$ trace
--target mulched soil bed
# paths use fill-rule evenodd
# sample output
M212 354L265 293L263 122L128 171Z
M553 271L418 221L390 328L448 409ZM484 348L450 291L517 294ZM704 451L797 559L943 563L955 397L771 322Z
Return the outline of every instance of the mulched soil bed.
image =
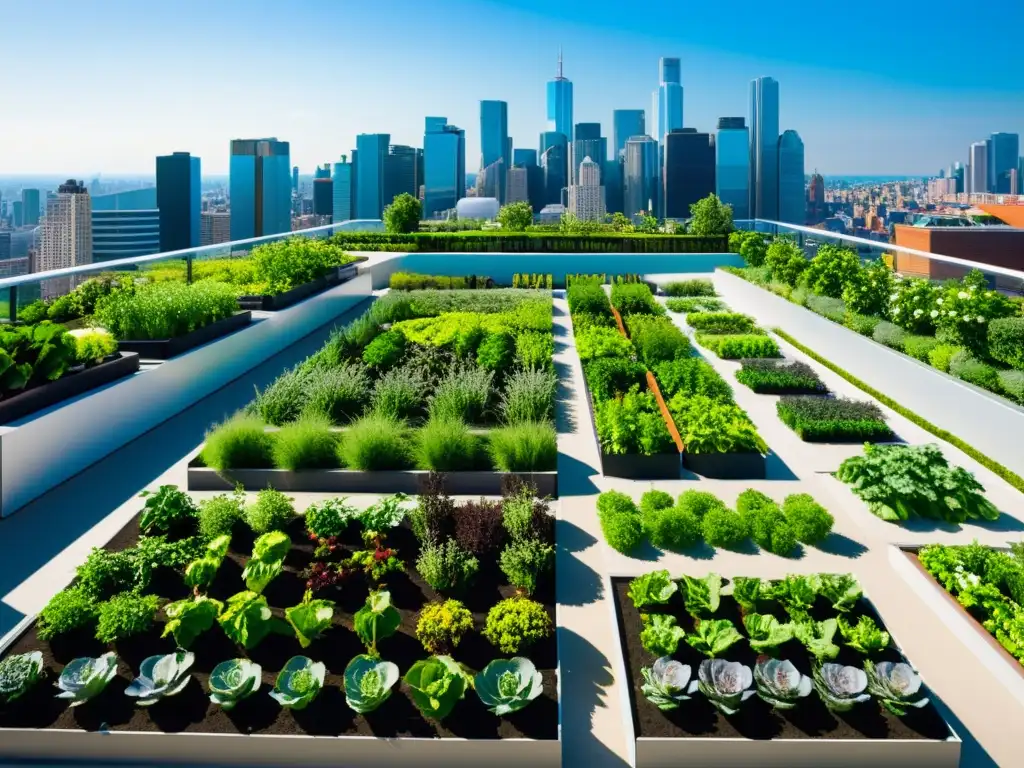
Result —
M755 695L742 704L739 713L731 717L724 716L697 691L675 711L663 712L641 694L641 667L650 666L657 659L640 644L641 618L628 595L629 578L612 578L618 629L630 683L628 687L636 737L665 738L830 739L922 739L945 740L950 731L932 703L921 710L909 710L907 717L899 718L883 709L873 700L857 705L851 712L836 714L829 712L814 691L793 710L777 712ZM783 645L780 657L792 661L803 674L811 674L810 657L797 640ZM753 669L757 656L745 641L739 641L723 655L730 661L739 661ZM700 662L706 658L682 640L674 658L690 666L695 681ZM745 637L739 608L731 598L723 596L715 618L730 619ZM863 656L844 647L840 639L841 651L836 663L863 666ZM676 603L673 610L679 625L689 634L693 629L693 619ZM870 614L881 627L883 623L868 602L863 600L851 614L853 622L859 614ZM819 607L811 613L819 621L835 614L819 601ZM899 652L891 647L879 660L905 661ZM781 620L789 620L784 612L775 614Z
M313 596L336 601L334 628L304 650L293 635L271 634L247 655L263 668L261 689L228 712L209 702L207 683L210 671L221 661L244 655L216 625L198 638L190 650L197 655L187 689L148 708L139 708L123 693L146 656L174 651L173 638L161 639L163 613L149 632L108 648L87 633L40 641L34 623L4 654L42 650L48 677L0 715L0 727L129 731L340 736L502 738L557 739L558 711L556 680L557 653L555 634L520 654L529 657L543 675L544 693L522 711L500 718L490 713L471 689L442 724L423 718L400 679L388 700L375 712L359 716L346 705L342 684L345 665L365 648L352 629L353 614L364 604L369 589L362 577L353 577L340 586L326 588ZM399 632L378 644L382 658L397 664L402 675L418 660L429 656L414 635L419 608L429 600L441 599L410 566L404 573L390 574L385 583L403 620ZM454 651L454 658L476 672L491 660L504 656L481 635L488 609L500 600L515 594L491 558L482 558L477 580L462 598L474 617L474 628ZM109 649L119 654L118 675L98 698L72 710L54 696L58 691L53 684L65 663L78 656L96 656ZM303 711L284 710L269 696L279 671L293 655L303 655L325 663L329 672L319 696ZM307 584L299 573L312 562L315 543L308 540L301 517L289 529L293 544L282 573L263 591L276 617L283 619L283 609L300 603ZM221 600L245 589L241 574L252 547L252 533L237 531L209 595ZM411 567L415 562L419 545L406 522L388 535L387 541ZM148 591L176 600L189 592L176 572L157 572ZM107 549L118 550L134 546L139 536L137 517L112 538ZM545 605L554 622L554 577L552 572L533 598ZM333 559L340 559L362 547L357 526L352 525Z

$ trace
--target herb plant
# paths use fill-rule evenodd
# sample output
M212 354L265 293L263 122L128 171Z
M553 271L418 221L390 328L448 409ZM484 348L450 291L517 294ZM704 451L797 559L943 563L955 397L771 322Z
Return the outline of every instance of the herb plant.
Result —
M115 596L98 606L98 618L96 638L105 643L116 643L144 632L151 627L160 599L154 595L141 595L126 592Z
M422 608L416 627L416 636L428 652L436 654L453 652L463 637L473 626L472 615L460 601L449 599L442 602L429 602Z
M553 630L551 619L547 612L541 604L524 597L513 597L502 600L490 609L487 616L483 635L502 652L508 654L515 654L551 634Z
M188 494L180 490L174 485L162 485L156 492L144 491L139 495L147 500L140 516L139 527L144 534L155 531L165 533L177 526L193 520L197 514L197 509Z
M246 522L256 534L265 534L272 531L283 531L295 517L295 511L292 503L292 499L276 489L268 488L258 492L255 502L246 508L245 513Z

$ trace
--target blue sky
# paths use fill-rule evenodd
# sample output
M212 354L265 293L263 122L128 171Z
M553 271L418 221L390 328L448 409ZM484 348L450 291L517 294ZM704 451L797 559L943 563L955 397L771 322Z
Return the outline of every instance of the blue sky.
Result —
M46 3L4 2L2 54L8 67L0 126L0 174L49 173L76 175L152 172L155 155L182 149L201 156L204 174L227 173L229 139L273 135L291 142L292 160L305 172L350 150L360 132L391 132L393 142L422 146L423 116L442 115L467 130L467 169L476 170L479 157L479 99L507 100L510 128L516 147L536 147L544 122L544 84L554 73L559 45L564 49L565 73L575 84L575 121L600 121L609 137L613 108L650 108L661 55L681 58L685 125L712 131L719 116L746 115L750 78L770 74L781 83L781 127L798 129L806 145L806 168L829 174L925 174L966 157L969 144L999 130L1024 133L1024 82L1013 52L1020 52L1024 5L1020 0L990 0L983 12L946 0L916 5L731 0L710 3L506 0L277 0L98 0L50 0Z

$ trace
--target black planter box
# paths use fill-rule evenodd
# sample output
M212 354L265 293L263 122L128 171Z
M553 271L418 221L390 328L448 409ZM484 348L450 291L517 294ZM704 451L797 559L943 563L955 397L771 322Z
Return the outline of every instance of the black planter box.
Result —
M128 340L119 342L119 348L123 351L134 352L144 359L167 360L204 344L232 333L250 324L251 320L251 311L242 311L220 320L201 327L182 336L172 338L153 340Z
M682 454L684 467L697 474L705 477L717 479L766 479L765 455L755 452L694 454L685 452Z
M248 491L258 491L269 487L288 492L353 493L421 493L430 473L422 470L397 470L372 472L340 469L292 471L277 469L237 469L223 475L203 464L198 456L189 463L187 471L187 486L189 491L232 491L239 483ZM500 495L504 479L511 475L536 486L538 496L557 498L557 471L528 473L506 473L494 471L445 472L445 491L453 495Z
M663 454L649 455L628 454L624 455L608 455L599 446L602 469L602 474L606 476L633 479L679 479L681 474L680 454L676 452Z
M238 301L240 308L248 310L277 311L291 306L309 297L326 289L340 284L356 277L359 262L366 259L360 259L333 269L326 275L311 282L300 285L285 293L274 295L248 295L239 297Z
M0 400L0 424L6 424L101 386L138 371L139 367L139 355L133 352L121 351L107 361L74 373L68 374L55 381L24 391L19 394Z

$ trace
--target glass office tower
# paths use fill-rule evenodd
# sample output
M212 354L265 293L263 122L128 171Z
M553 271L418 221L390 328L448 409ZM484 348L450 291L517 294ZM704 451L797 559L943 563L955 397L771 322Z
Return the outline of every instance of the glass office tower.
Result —
M631 218L641 212L654 216L659 209L658 183L659 179L659 144L649 136L634 136L627 140L624 154L623 179L624 213Z
M750 139L749 132L742 117L724 117L719 119L716 146L716 192L722 203L732 206L733 219L750 219L750 194L749 184L750 170Z
M457 202L465 196L466 185L465 162L465 131L449 124L446 117L427 117L425 121L424 148L423 162L424 166L424 193L423 218L432 218L443 212L455 209Z
M354 164L349 162L346 155L342 155L340 162L334 164L333 174L332 205L332 223L338 223L354 219L353 201Z
M272 138L231 140L230 185L230 224L231 240L239 240L291 231L291 191L292 185L289 143Z
M579 168L585 158L589 157L598 164L599 168L603 168L603 163L607 156L607 140L601 136L601 127L599 123L580 123L575 125L574 134L574 140L572 144L572 165L570 169L570 184L578 183L579 173Z
M645 114L644 110L613 110L613 146L614 150L613 159L618 159L624 151L627 140L631 137L646 135Z
M804 162L804 145L798 133L794 130L786 130L779 139L778 157L779 161L778 177L779 181L779 222L802 225L806 223L806 208Z
M200 242L201 184L200 158L191 156L188 152L174 152L172 155L156 157L156 206L159 211L159 251L164 252L198 247Z
M538 151L533 149L518 148L513 150L513 164L517 167L524 167L527 172L527 193L529 202L535 213L539 212L544 205L545 191L544 171L538 164Z
M662 209L664 218L687 219L691 214L689 206L715 192L715 143L714 136L690 128L672 129L665 137L663 151L664 160L662 171Z
M409 194L418 199L419 193L422 151L418 148L402 145L389 145L384 167L383 207L390 205L396 197L402 194Z
M763 77L752 80L750 90L750 190L751 196L750 213L752 218L777 220L779 212L778 193L779 83L770 77Z
M485 183L484 196L498 199L499 203L504 203L506 191L506 172L511 159L508 155L510 140L508 132L508 105L505 101L483 100L480 104L481 170L485 175Z
M358 182L356 193L356 219L381 219L385 201L385 169L390 143L390 134L359 134L357 138L357 148L356 171Z
M990 141L989 165L990 187L991 191L998 194L1017 194L1016 190L1011 188L1011 171L1016 170L1019 160L1019 135L1014 133L999 132L991 134Z
M31 226L38 225L40 221L40 191L37 189L22 189L22 219L21 223L26 226Z
M656 138L659 143L665 141L665 135L675 129L683 129L683 88L681 84L681 67L679 58L663 58L659 62L660 81L658 93L658 134Z
M555 78L547 83L546 102L547 110L548 132L557 132L562 134L568 139L572 136L573 118L573 87L572 82L563 76L563 66L561 50L559 51L557 73Z
M540 165L544 173L544 205L562 203L562 190L567 188L569 181L568 169L569 165L569 149L566 135L557 131L550 131L540 134Z

